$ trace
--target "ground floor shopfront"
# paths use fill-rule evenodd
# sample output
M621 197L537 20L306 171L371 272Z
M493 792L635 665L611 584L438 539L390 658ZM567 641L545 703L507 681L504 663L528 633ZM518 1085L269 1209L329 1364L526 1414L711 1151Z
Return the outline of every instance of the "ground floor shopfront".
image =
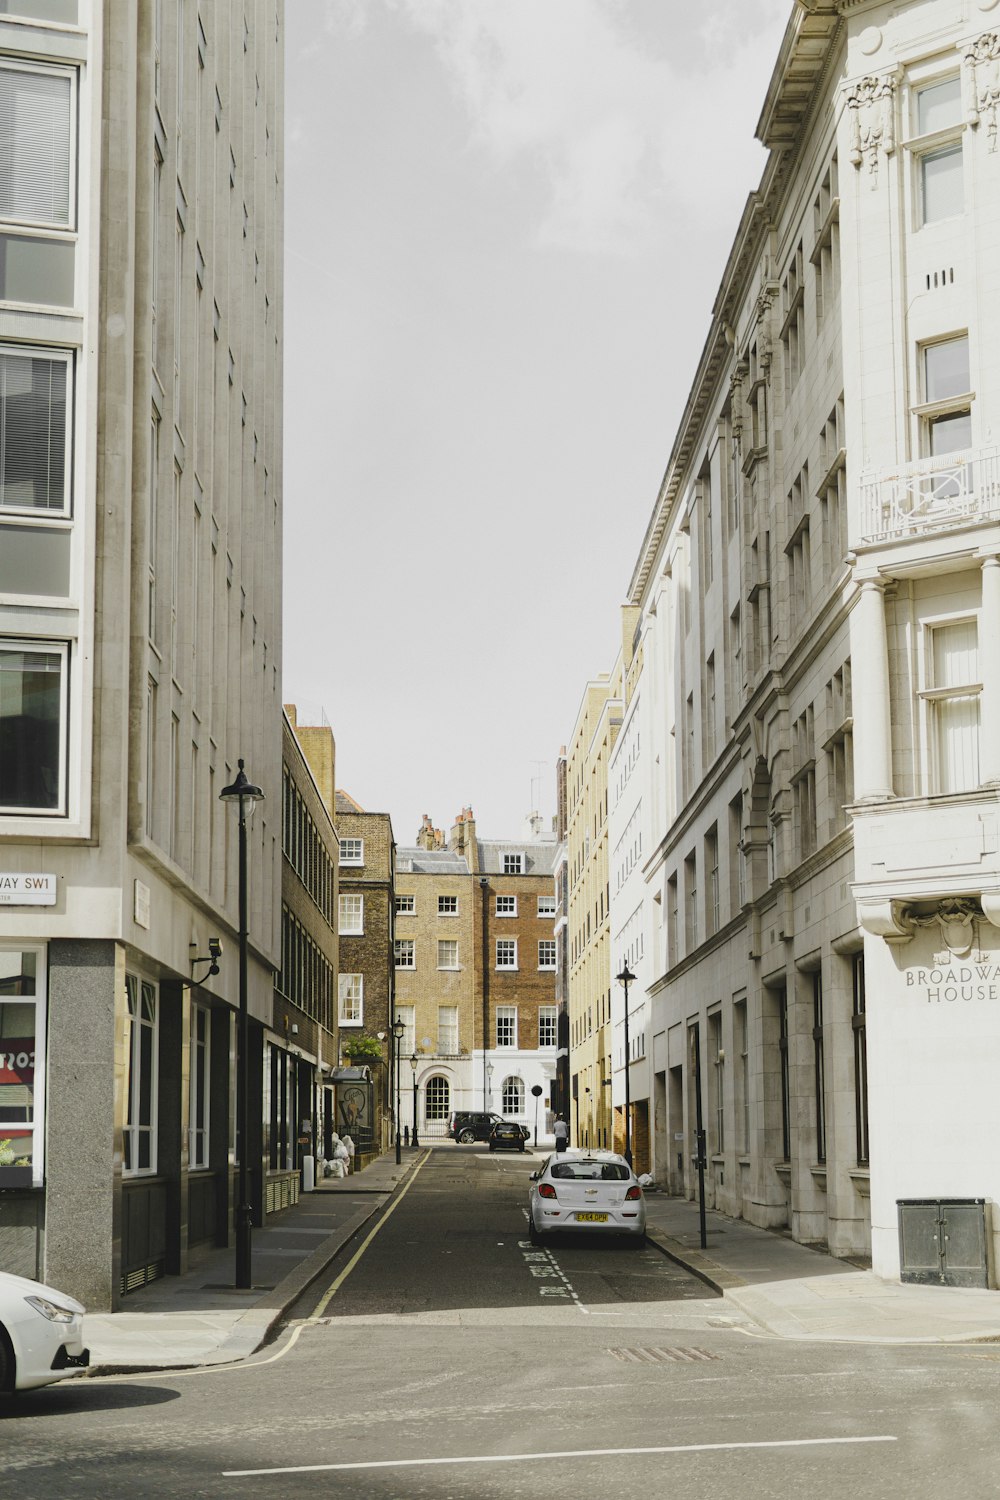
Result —
M237 1016L235 1005L191 983L143 964L142 956L113 940L18 941L5 937L0 947L0 1257L5 1269L44 1279L77 1296L93 1311L113 1309L129 1291L161 1275L181 1273L200 1246L232 1244L240 1142L236 1128ZM301 1159L333 1117L334 1095L313 1058L291 1048L259 1018L250 1018L247 1068L250 1125L248 1187L255 1222L297 1200Z

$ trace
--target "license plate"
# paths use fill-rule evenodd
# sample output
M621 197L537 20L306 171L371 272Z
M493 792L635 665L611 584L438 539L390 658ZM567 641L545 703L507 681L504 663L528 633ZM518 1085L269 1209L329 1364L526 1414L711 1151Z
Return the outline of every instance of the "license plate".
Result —
M605 1223L608 1219L607 1213L593 1212L577 1212L575 1216L577 1222L582 1222Z

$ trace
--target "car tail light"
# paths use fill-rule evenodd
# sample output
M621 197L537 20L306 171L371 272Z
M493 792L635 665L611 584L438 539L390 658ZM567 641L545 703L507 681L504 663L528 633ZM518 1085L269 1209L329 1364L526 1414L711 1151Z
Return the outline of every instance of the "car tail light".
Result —
M557 1196L556 1191L551 1184L542 1182L539 1186L538 1191L539 1196L548 1199L556 1199Z
M637 1185L632 1185L627 1191L625 1196L626 1200L631 1201L637 1200L642 1198L642 1189Z

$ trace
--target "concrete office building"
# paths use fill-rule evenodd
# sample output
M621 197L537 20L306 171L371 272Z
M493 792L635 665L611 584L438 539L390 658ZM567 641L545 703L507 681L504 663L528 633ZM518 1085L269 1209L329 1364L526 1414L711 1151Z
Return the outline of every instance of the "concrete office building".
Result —
M263 1198L264 1145L259 1122L237 1141L233 1107L238 989L237 832L234 810L218 800L245 758L247 777L265 791L249 833L249 1084L261 1097L261 1027L272 1017L273 973L280 963L281 711L281 443L282 9L275 0L205 5L107 0L35 0L0 17L0 401L0 892L0 1037L9 1060L0 1075L0 1255L6 1268L41 1274L97 1310L116 1306L125 1288L184 1266L195 1240L230 1236L235 1156L247 1151L257 1214ZM210 939L223 942L218 975L210 974ZM194 1204L192 1178L202 1172L211 1183Z

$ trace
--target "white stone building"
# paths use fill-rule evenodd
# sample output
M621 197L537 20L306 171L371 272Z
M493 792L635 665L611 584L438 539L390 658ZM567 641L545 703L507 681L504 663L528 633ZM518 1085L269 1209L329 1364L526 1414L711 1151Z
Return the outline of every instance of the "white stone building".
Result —
M1000 1176L992 1146L1000 1118L993 1078L1000 1055L1000 875L997 792L1000 776L1000 485L995 424L1000 413L1000 263L994 253L1000 209L1000 42L994 0L893 3L812 0L792 11L757 130L770 153L759 189L748 200L713 310L711 327L631 582L628 600L642 612L617 759L635 701L645 706L650 845L644 851L655 1173L667 1187L694 1194L699 1126L704 1130L707 1203L846 1255L871 1253L878 1273L937 1281L996 1280L992 1245ZM622 932L633 897L612 881L612 930Z
M272 1015L272 972L280 965L281 727L281 191L283 70L281 0L185 5L176 0L34 0L0 18L0 672L0 1049L13 1058L0 1073L0 1261L77 1293L93 1310L115 1306L124 1287L185 1265L190 1242L229 1234L233 1163L240 1148L258 1161L252 1188L259 1207L261 1138L238 1144L232 1122L238 948L236 818L218 799L244 757L249 778L265 790L250 836L250 1086L261 1097L261 1024ZM207 963L210 937L223 941L219 974L210 977Z

